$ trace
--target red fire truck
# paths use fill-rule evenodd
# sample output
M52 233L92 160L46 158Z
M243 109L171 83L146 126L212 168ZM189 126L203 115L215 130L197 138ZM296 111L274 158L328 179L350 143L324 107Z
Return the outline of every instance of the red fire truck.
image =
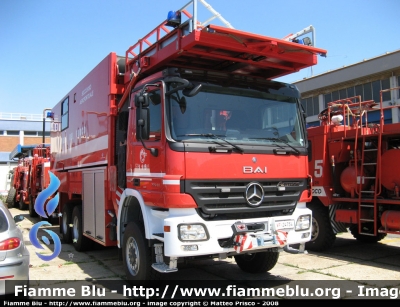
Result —
M37 197L41 191L48 187L50 179L49 180L50 160L50 144L41 144L32 149L32 157L29 161L29 186L28 190L29 206L29 215L36 218L37 214L34 208L35 202Z
M9 171L10 181L10 185L7 196L6 201L8 208L11 208L18 204L16 201L17 190L15 188L15 176L16 168L18 167L14 167L13 169Z
M50 169L50 151L49 144L29 145L19 145L10 153L10 160L18 159L18 166L12 170L11 184L6 201L7 205L11 207L18 205L21 210L29 209L29 213L31 217L36 217L37 215L34 209L35 201L39 193L49 185L49 176L48 172Z
M311 211L305 206L311 197L311 178L308 174L307 141L304 115L299 101L300 95L295 86L270 80L316 64L318 55L325 55L326 51L310 45L308 41L278 39L237 30L227 26L204 25L198 21L194 1L179 10L168 14L168 19L128 49L124 58L111 52L47 114L51 119L51 170L60 180L59 191L60 229L64 242L71 242L78 251L91 248L93 242L106 246L119 246L128 280L155 279L158 274L177 271L179 262L200 257L234 257L241 270L254 273L265 272L274 267L282 250L300 254L310 237ZM189 12L188 5L193 6L193 13ZM149 38L155 34L155 43Z
M13 207L18 205L20 210L25 210L28 208L29 202L28 192L29 186L30 159L32 159L32 150L37 145L24 145L18 144L10 154L10 160L18 160L18 165L14 168L11 183L10 189L6 201L9 207Z
M400 170L396 159L400 156L400 123L385 123L385 115L398 105L383 107L383 94L398 91L399 87L381 91L381 102L362 101L361 96L353 97L336 101L329 103L327 109L320 113L321 126L308 128L308 134L311 162L309 163L310 173L313 177L313 199L308 205L313 213L312 239L306 243L306 249L320 251L328 249L334 244L337 233L349 230L357 240L365 242L376 243L382 239L388 234L399 234L400 228L400 200L399 196ZM367 122L369 112L380 112L380 118L378 123Z

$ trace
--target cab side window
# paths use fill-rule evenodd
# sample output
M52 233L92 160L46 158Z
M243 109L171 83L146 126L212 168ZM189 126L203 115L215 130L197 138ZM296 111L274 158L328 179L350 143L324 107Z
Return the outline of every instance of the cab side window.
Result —
M162 109L160 89L149 93L150 102L149 106L150 112L150 136L149 141L157 141L161 139L162 116Z

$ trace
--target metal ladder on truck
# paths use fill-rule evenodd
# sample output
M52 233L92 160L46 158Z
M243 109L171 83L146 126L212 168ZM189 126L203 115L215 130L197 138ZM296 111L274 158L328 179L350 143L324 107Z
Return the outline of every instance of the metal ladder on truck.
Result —
M171 14L172 18L164 21L126 51L124 83L127 85L117 109L120 110L130 91L137 82L147 76L168 67L173 67L205 71L209 73L223 73L233 75L259 77L266 79L274 79L292 73L297 72L304 68L311 67L317 63L317 55L326 56L326 50L315 48L310 41L299 43L298 37L315 29L310 27L293 35L289 35L284 40L237 30L207 3L203 0L192 0L179 10ZM212 13L212 17L204 22L199 22L197 17L198 9L198 1L202 4ZM226 27L208 24L216 18L220 19ZM187 10L191 7L193 10L192 14ZM188 19L182 21L182 17ZM168 27L172 27L171 31Z
M357 190L358 196L358 234L367 236L374 237L384 234L391 233L398 234L398 231L387 228L387 221L383 222L379 229L380 221L378 207L382 205L398 205L399 195L395 187L393 196L389 197L383 193L382 189L384 185L385 178L383 173L383 161L382 156L387 152L388 140L398 137L399 123L393 123L385 126L385 111L389 111L394 108L398 108L398 105L394 104L383 106L383 93L398 91L400 87L395 87L386 89L380 91L380 99L379 108L373 108L377 103L369 101L362 103L365 111L365 118L364 122L360 119L356 129L363 129L360 134L356 132L355 154L360 153L360 158L356 159L360 162L360 168L369 167L374 169L370 174L360 174ZM380 111L380 116L379 125L372 125L367 123L367 112L371 110ZM363 185L362 180L371 180L373 184L368 191ZM360 135L360 142L357 141L357 135ZM360 144L360 150L356 148ZM360 102L360 110L362 109Z
M357 194L358 192L358 234L368 236L377 236L378 232L378 208L377 199L381 192L381 174L382 136L384 120L381 116L379 126L375 126L368 125L368 120L367 118L368 110L372 110L372 106L378 105L372 101L361 102L360 100L358 114L359 118L356 125L358 131L356 132L355 149L354 147L355 157L355 161L360 160L360 166L361 170L360 175L357 179L358 183ZM370 189L366 190L363 186L366 180L371 180L373 183ZM374 169L373 173L364 174L364 169L369 167ZM357 169L359 163L356 162L356 174L358 174ZM357 157L359 150L362 157ZM360 142L357 140L360 133ZM369 160L366 160L366 156L369 156ZM360 143L360 149L357 148Z
M366 101L362 101L361 96L355 96L331 102L328 105L328 119L336 112L340 110L344 117L344 138L348 138L354 142L354 164L357 183L356 188L351 193L351 198L357 201L357 220L358 234L369 236L377 236L378 216L378 197L381 192L381 164L383 127L384 121L382 111L379 125L368 124L368 111L377 111L373 107L379 105L372 100ZM364 183L370 179L373 183L368 191ZM373 172L365 172L365 168L373 168ZM349 133L353 131L356 133Z

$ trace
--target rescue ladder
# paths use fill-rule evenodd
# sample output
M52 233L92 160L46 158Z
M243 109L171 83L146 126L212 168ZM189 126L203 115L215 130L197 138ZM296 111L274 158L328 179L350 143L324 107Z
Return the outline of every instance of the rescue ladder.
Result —
M358 233L362 235L377 236L378 217L377 214L378 210L377 205L377 198L381 192L380 176L382 132L382 128L383 122L381 121L378 129L377 134L361 134L361 159L360 163L361 171L358 184L358 215L359 219L358 228ZM369 191L362 188L363 184L365 180L373 180L373 185ZM365 167L374 167L375 172L370 175L368 174L364 174ZM366 154L371 153L373 158L370 160L366 161ZM366 198L372 198L372 203L367 203L362 200ZM357 152L357 147L358 143L356 140L355 145L355 152ZM367 227L373 224L373 229L371 232L371 227Z
M351 197L355 197L354 193L358 195L357 204L358 222L358 233L362 235L373 236L377 235L378 216L377 215L377 196L381 193L380 176L380 165L382 133L384 119L381 117L379 126L373 125L369 125L367 115L377 104L372 100L366 101L362 101L360 96L356 96L339 100L329 103L326 111L320 114L320 119L331 125L332 115L342 114L344 121L344 137L350 137L350 131L354 129L354 165L357 178L357 183L356 188ZM370 191L363 187L366 180L370 180L373 182ZM364 173L365 168L374 168L373 173ZM370 160L365 160L367 155Z
M361 161L360 165L362 169L358 186L359 197L358 202L358 213L359 219L358 228L359 234L370 236L377 236L379 232L386 233L391 232L386 229L378 229L379 216L378 215L378 198L382 192L382 140L385 130L384 111L397 106L385 107L383 105L383 93L399 89L399 87L380 90L380 118L379 125L374 129L370 129L364 130L371 133L365 134L361 129ZM363 190L362 187L363 180L373 180L373 187L369 190ZM365 167L375 167L375 174L364 176L363 171ZM372 154L368 156L373 159L366 161L365 155L370 153ZM370 228L366 224L373 225L373 232ZM366 198L372 199L372 202L366 202ZM359 127L363 127L364 126L361 120ZM358 145L357 138L354 146ZM365 120L365 126L368 126L366 119ZM365 113L365 119L367 115L367 110ZM370 214L365 214L366 210ZM373 210L373 214L371 214L371 210ZM354 152L357 152L356 147Z
M132 78L140 69L141 79L168 66L196 70L212 72L222 72L244 76L259 77L265 79L271 79L283 76L317 64L317 55L326 55L327 51L325 50L283 39L278 39L252 33L236 30L203 0L199 0L209 10L214 13L213 17L202 23L197 20L197 1L193 0L178 11L189 19L177 25L172 31L168 29L168 19L162 23L126 51L125 67L126 66L124 82L128 85ZM209 21L218 17L227 27L208 24ZM188 5L193 5L193 15L187 11Z

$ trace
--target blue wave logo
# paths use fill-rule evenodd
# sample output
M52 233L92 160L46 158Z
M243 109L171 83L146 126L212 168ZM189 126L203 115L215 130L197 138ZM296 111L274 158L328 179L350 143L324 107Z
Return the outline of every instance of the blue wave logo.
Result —
M60 254L61 250L61 242L58 236L53 231L44 229L42 229L50 235L53 240L54 244L54 250L52 254L50 255L43 255L36 252L36 255L41 259L45 261L49 261L55 258ZM44 249L44 248L39 242L37 237L38 231L40 226L45 225L52 226L49 222L43 221L35 224L31 229L29 233L29 237L32 244L34 246L39 249ZM46 245L50 245L50 242L48 238L44 236L42 236L42 240Z
M47 202L46 210L48 214L49 215L46 215L45 208L46 200L55 193L58 189L60 185L60 181L59 180L53 173L49 171L50 179L50 183L48 187L49 188L44 189L38 196L35 202L34 208L37 214L43 217L43 218L47 218L53 214L58 205L59 199L59 195L58 193L51 199Z
M38 196L35 202L34 208L37 214L43 218L47 218L51 216L55 211L58 205L59 199L59 195L57 191L60 185L60 181L53 173L49 171L50 181L48 188L44 189ZM60 254L61 250L61 242L57 234L50 230L42 229L49 234L52 239L54 243L54 252L50 255L43 255L36 253L39 258L45 261L49 261L55 258ZM42 221L35 224L31 229L29 233L29 238L33 246L39 249L45 249L40 243L38 239L38 233L39 227L44 225L51 226L53 225L48 222ZM46 245L50 245L50 242L48 238L42 235L42 240ZM57 194L50 198L55 192Z

